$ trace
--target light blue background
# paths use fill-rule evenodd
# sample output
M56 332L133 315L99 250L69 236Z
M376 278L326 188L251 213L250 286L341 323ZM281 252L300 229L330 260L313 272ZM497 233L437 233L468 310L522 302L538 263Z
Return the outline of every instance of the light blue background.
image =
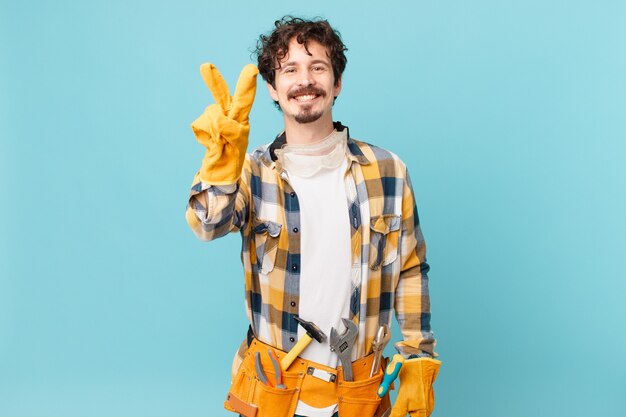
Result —
M443 367L436 385L437 407L434 416L460 417L585 416L626 416L626 290L624 265L626 226L626 4L621 1L429 1L372 3L321 1L300 6L288 1L248 2L48 1L0 1L0 9L0 361L0 417L227 416L221 405L228 385L231 357L246 331L238 235L209 244L198 242L186 226L184 212L189 186L204 153L188 126L212 99L197 70L203 61L216 63L232 87L259 34L270 30L274 20L287 13L327 17L341 32L349 50L342 94L335 107L335 118L350 126L352 135L399 153L410 168L429 252L433 317ZM262 83L251 117L253 146L270 141L283 124Z

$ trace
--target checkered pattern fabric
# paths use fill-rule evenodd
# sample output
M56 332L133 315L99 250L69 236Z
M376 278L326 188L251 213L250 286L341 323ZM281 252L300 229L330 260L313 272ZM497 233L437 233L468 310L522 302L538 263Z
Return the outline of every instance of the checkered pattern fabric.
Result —
M349 167L345 176L351 231L352 263L351 278L352 286L350 319L359 326L356 348L358 358L371 352L371 344L381 323L391 324L394 309L404 339L394 345L404 355L427 353L433 355L435 342L430 324L430 309L425 242L421 232L413 191L405 164L391 152L348 137L348 129L336 122L336 129L346 131ZM189 225L199 239L209 241L233 232L239 232L243 240L241 257L244 269L247 313L254 335L269 335L262 341L288 352L297 342L297 323L294 317L298 315L300 263L300 215L297 195L290 186L288 176L276 159L273 151L285 143L285 134L281 133L272 144L256 149L246 157L241 177L237 183L229 186L216 186L194 179L186 215Z

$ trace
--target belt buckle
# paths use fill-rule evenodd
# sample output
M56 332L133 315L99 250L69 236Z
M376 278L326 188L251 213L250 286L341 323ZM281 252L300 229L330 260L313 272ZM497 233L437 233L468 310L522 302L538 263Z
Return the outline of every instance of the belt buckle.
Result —
M336 374L332 372L319 369L309 366L307 369L307 374L322 380L326 382L335 382L337 378Z

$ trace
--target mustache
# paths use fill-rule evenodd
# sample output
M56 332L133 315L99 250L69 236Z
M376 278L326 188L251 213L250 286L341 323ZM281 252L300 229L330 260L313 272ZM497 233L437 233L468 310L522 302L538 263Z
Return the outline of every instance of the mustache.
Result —
M289 93L289 98L293 98L300 95L307 95L311 94L314 95L318 95L324 97L326 94L323 90L316 87L314 87L308 86L310 87L306 87L300 88Z

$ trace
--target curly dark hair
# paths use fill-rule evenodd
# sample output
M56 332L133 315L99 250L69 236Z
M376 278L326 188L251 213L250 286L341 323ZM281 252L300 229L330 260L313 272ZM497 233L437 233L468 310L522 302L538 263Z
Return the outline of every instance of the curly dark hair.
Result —
M254 52L258 59L258 69L264 80L275 87L275 71L281 67L280 63L288 53L289 43L295 36L298 43L304 45L306 52L310 53L307 47L307 41L314 40L327 48L332 65L335 83L339 81L347 63L347 59L344 53L347 49L343 43L339 32L331 27L327 20L319 18L308 20L287 15L275 22L275 29L268 35L261 35Z

